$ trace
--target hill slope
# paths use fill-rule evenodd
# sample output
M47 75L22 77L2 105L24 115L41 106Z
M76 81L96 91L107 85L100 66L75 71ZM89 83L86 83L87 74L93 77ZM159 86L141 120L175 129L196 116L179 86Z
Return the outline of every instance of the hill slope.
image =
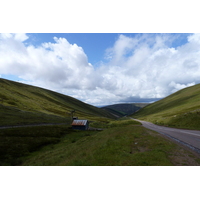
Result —
M197 84L197 85L183 89L163 99L149 105L140 110L132 116L136 118L142 119L145 120L161 125L167 125L173 127L183 128L194 129L200 129L200 84Z
M111 113L119 117L123 117L124 116L129 115L137 111L143 107L149 104L147 103L128 103L124 104L118 104L110 105L102 107L102 109L106 110Z
M75 113L74 115L80 118L100 117L112 117L112 115L105 111L80 101L74 98L45 89L24 84L0 78L0 126L7 125L25 124L59 122L65 122L70 120L70 112L75 109Z

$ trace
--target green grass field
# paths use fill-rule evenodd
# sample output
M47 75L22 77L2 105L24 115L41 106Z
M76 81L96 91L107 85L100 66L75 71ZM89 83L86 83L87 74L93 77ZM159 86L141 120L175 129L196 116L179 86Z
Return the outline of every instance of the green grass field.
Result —
M190 152L172 142L167 140L157 133L149 130L141 126L139 122L127 119L122 120L112 121L108 120L104 122L100 121L95 121L90 125L93 127L103 127L103 131L91 131L93 130L83 131L74 130L66 125L60 125L33 127L29 127L6 129L0 131L0 165L4 165L45 166L152 166L195 165L200 165L200 159Z
M6 106L0 105L0 126L19 125L35 124L52 123L70 123L70 119L68 116L64 117L56 115L50 114L46 114L42 112L37 112L20 110L20 109L9 106Z
M83 118L89 119L96 116L101 117L108 117L115 118L111 114L99 108L90 105L80 101L74 98L64 95L48 90L16 82L3 79L0 78L0 126L11 125L27 124L42 123L52 123L56 122L61 123L69 120L71 116L70 111L75 110L74 115Z
M1 156L1 165L12 165L35 166L162 166L185 165L200 165L200 159L190 152L172 142L165 139L157 133L144 128L138 122L131 120L125 119L123 120L106 122L103 131L83 131L73 130L66 126L52 126L27 128L6 129L0 134Z
M183 89L161 100L151 104L143 108L133 115L132 116L132 117L152 122L159 125L163 125L172 127L190 129L195 129L200 130L200 84L194 86Z

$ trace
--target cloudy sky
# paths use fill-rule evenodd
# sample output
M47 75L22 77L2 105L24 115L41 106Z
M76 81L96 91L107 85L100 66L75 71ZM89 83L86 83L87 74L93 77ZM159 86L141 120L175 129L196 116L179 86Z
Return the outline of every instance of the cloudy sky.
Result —
M200 83L200 34L150 34L98 33L85 34L87 33L49 34L23 34L25 33L9 34L4 33L0 35L0 77L42 87L72 96L87 103L98 106L117 103L132 102L151 102L164 97L183 88Z

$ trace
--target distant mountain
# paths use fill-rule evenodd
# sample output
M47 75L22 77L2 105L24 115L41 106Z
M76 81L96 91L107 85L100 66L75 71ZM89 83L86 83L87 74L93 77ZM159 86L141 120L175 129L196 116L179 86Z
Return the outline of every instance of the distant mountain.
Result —
M127 103L125 104L118 104L110 105L102 107L102 109L103 109L109 112L118 117L121 117L135 113L137 111L143 107L149 104L147 103Z
M113 117L113 115L106 111L88 104L87 104L69 96L65 95L45 89L24 84L0 78L0 126L9 125L25 124L42 123L64 122L69 121L71 114L70 114L72 110L75 110L74 116L81 118L104 117Z
M196 84L198 85L193 86L180 90L177 92L163 99L149 105L143 108L133 115L132 114L133 117L145 120L161 125L165 125L173 127L197 129L200 129L200 84Z

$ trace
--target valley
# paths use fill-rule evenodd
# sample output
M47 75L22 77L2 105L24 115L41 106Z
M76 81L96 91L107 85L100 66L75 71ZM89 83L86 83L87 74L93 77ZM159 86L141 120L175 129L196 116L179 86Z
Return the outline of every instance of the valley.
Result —
M119 118L125 116L130 115L136 112L142 108L148 105L148 103L127 103L125 104L118 104L110 105L102 107L102 109L107 111L113 114L114 115Z
M71 97L48 90L0 78L0 165L49 166L145 166L163 166L184 165L191 166L200 165L200 161L199 156L175 142L170 140L145 126L140 122L135 120L143 120L151 122L158 125L180 128L184 128L200 130L199 121L199 116L200 102L199 104L200 85L196 85L179 91L161 100L151 104L117 104L99 108L90 105ZM79 119L85 119L89 120L91 129L86 131L74 130L71 127L72 118L71 111ZM131 117L137 119L132 121Z

